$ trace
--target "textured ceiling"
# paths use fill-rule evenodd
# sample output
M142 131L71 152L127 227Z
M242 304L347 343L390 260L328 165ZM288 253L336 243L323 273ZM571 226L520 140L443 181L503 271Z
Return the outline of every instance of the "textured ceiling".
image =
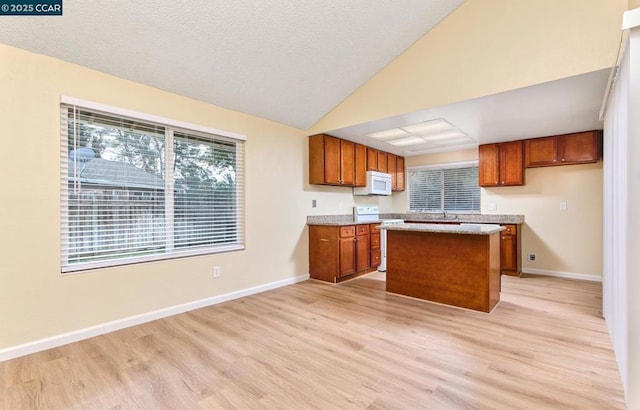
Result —
M465 0L227 0L193 1L165 0L155 1L133 0L65 0L62 17L3 16L0 26L0 42L57 58L196 99L297 127L307 129L459 6Z

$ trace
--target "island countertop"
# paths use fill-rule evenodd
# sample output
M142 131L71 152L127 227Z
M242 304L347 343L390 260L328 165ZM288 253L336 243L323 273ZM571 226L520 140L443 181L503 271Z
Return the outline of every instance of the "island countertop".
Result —
M385 225L387 250L386 289L389 292L488 313L500 302L500 231L505 228L501 226L409 224Z
M488 235L505 230L506 228L500 225L488 224L471 224L449 225L438 224L418 223L401 223L403 224L383 225L378 228L390 231L404 231L419 232L442 233L466 234L479 235Z

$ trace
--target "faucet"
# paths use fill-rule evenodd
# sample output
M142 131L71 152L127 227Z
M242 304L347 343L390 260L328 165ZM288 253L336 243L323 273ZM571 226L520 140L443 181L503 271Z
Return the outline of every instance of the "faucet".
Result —
M446 219L450 219L448 218L454 219L458 219L458 215L456 214L450 215L452 214L447 213L447 212L445 209L443 212L443 218Z

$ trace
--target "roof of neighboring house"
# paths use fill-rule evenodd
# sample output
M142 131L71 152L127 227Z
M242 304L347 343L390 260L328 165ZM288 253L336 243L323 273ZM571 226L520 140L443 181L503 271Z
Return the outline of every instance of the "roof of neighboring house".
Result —
M157 189L164 189L165 185L163 178L157 175L142 170L130 164L123 162L107 160L100 158L94 158L87 161L75 161L70 159L68 167L70 180L74 180L82 182L118 187ZM74 170L77 166L77 178L74 178Z

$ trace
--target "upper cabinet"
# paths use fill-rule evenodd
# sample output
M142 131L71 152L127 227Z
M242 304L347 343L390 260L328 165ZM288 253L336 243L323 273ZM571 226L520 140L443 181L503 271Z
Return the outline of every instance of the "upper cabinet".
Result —
M526 167L538 167L589 163L598 162L600 155L601 138L602 134L601 131L596 130L584 132L539 138L525 140L525 161Z
M317 134L309 138L309 184L336 185L355 187L366 186L366 172L370 170L388 173L392 174L392 187L394 191L404 191L404 158L359 144L324 134Z
M395 185L395 180L397 156L395 154L387 153L386 159L386 163L387 173L391 174L392 176L392 186Z
M377 156L378 150L377 150L373 148L367 147L367 165L366 170L369 171L378 171L377 166Z
M350 186L355 186L356 181L355 160L355 143L337 138L324 134L320 134L309 137L309 179L311 184L341 185Z
M377 171L385 173L388 173L389 171L387 167L387 159L388 155L386 152L378 150L377 155Z
M355 158L354 162L355 172L355 181L354 186L361 187L366 185L366 175L367 153L367 147L361 144L355 143Z
M601 153L602 131L594 130L590 131L568 134L484 145L479 145L479 185L483 187L519 185L524 185L524 167L539 167L591 163L598 161Z
M397 156L396 161L396 173L394 181L394 186L393 190L398 191L405 191L405 161L404 157Z
M387 173L388 172L387 167L388 166L387 161L388 155L386 152L382 151L369 147L367 147L367 171L375 171Z
M387 173L391 174L392 180L392 191L404 191L405 187L404 182L404 158L391 153L387 153Z
M509 186L524 185L523 141L514 141L510 142L479 145L479 185L483 187L502 186Z

